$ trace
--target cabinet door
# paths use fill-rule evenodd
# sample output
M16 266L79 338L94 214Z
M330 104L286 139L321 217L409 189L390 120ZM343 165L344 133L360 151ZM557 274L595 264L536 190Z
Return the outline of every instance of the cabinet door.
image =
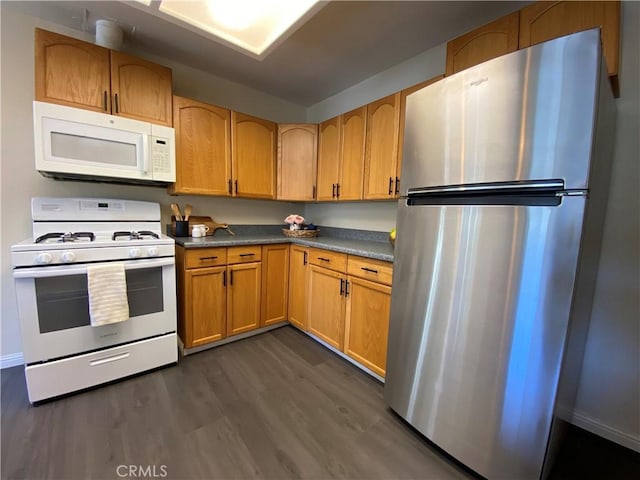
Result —
M391 287L361 279L353 277L348 277L345 337L344 352L377 374L384 377L386 366L387 345L391 295Z
M261 305L260 301L261 293L261 263L253 263L232 265L227 267L228 287L227 335L229 336L256 329L260 323Z
M341 118L338 116L321 123L319 126L318 149L317 184L317 200L336 200L336 195L337 186L339 179L340 157L340 126Z
M617 98L619 93L617 82L619 67L620 19L620 1L558 1L554 2L542 1L534 3L520 10L519 48L525 48L558 37L593 28L600 27L603 51L607 66L608 74L613 77L612 83Z
M450 75L491 59L518 50L519 12L514 12L457 38L447 43L446 71L445 75Z
M121 52L111 51L111 74L112 110L113 114L163 125L172 126L172 75L171 69Z
M291 244L290 247L289 289L288 304L288 311L289 321L296 327L303 330L307 330L307 300L308 278L308 248L298 245Z
M316 266L309 265L309 295L307 317L307 327L309 332L315 335L337 349L342 350L344 337L345 301L344 293L345 275L340 273Z
M232 111L232 159L233 187L234 195L249 197L275 199L276 142L277 125L269 121Z
M399 130L398 151L396 173L395 192L395 196L398 197L400 193L400 185L402 169L402 164L403 148L405 124L406 102L407 96L423 88L444 78L444 75L440 75L407 88L401 91L399 122Z
M110 104L109 100L110 90L109 50L102 47L54 33L39 29L35 29L35 99L39 101L54 103L106 113L110 113Z
M185 278L185 291L182 300L184 302L186 331L185 347L189 348L205 344L225 338L226 330L226 305L227 299L225 282L226 272L226 267L212 267L188 270L184 272Z
M230 111L222 108L185 98L173 96L173 120L176 136L176 182L170 189L170 193L213 195L228 196L231 173Z
M399 120L401 95L400 92L384 98L372 103L367 106L364 186L363 199L387 199L395 197L396 175L396 166L398 150Z
M341 116L341 143L340 176L337 195L339 200L358 200L362 199L364 169L365 137L366 129L366 106L364 106L346 113Z
M266 245L262 247L262 327L287 320L287 315L289 268L289 244L282 244L280 245Z
M311 201L315 199L317 159L317 136L318 126L314 124L279 124L278 129L277 179L277 198L283 200L303 200Z

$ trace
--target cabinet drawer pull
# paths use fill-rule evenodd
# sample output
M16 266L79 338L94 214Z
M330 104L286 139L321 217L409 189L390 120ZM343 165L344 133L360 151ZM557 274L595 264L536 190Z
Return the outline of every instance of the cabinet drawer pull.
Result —
M230 270L229 275L230 279L229 277L229 285L233 286L233 270Z
M226 287L227 282L226 281L226 270L224 270L223 273L223 287Z
M336 184L332 184L332 198L335 198L336 196Z
M347 280L345 280L345 293L344 291L345 297L348 297L349 293L349 281Z
M241 254L238 256L243 257L253 256L256 254L254 253L243 253L245 254Z
M322 257L317 257L317 259L323 261L328 262L332 261L328 258Z
M116 113L119 113L119 106L118 95L116 92L115 97L115 109Z
M306 251L302 253L304 254L303 257L303 265L307 265L307 253Z
M389 177L389 181L388 194L391 195L392 195L393 191L393 178L391 177Z
M361 267L361 270L373 273L378 274L378 270L372 269L365 267Z
M395 193L396 195L399 194L399 184L400 178L398 177L396 177L395 182Z
M336 184L336 197L339 198L340 196L340 184L338 184L340 183Z
M203 261L210 260L214 260L218 258L217 256L211 256L207 257L200 257L200 260Z
M342 279L340 279L340 293L339 291L340 296L342 296L344 292L344 280Z

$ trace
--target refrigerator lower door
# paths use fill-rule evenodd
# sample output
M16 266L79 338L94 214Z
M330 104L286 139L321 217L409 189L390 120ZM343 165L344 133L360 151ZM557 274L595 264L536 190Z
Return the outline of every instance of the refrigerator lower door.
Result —
M390 406L425 436L458 460L486 478L534 479L540 477L553 416L559 374L570 315L586 197L567 197L556 207L520 205L430 205L408 206L401 199L397 217L398 233L396 245L385 392L385 399Z

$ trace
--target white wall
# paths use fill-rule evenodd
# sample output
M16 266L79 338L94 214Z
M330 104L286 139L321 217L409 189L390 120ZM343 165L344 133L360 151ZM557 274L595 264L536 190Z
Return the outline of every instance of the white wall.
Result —
M2 227L0 246L1 335L0 352L3 358L15 358L18 362L21 347L11 267L10 246L31 236L30 214L30 198L36 196L97 196L154 201L161 203L164 223L168 221L170 214L169 204L174 201L183 204L188 202L194 206L193 214L212 216L216 221L237 224L279 224L289 212L302 209L284 202L199 197L193 196L169 197L164 188L114 185L82 182L58 181L43 177L35 170L32 125L32 103L34 96L34 28L38 27L90 41L91 37L80 32L24 15L7 7L7 2L1 2L1 54L0 90L1 136L0 223ZM169 61L146 57L172 67L176 93L210 102L276 121L303 121L306 116L305 109L257 91Z
M615 149L610 193L604 229L603 244L593 308L574 421L578 425L640 452L640 196L638 189L640 182L640 56L637 49L640 44L640 3L624 2L622 8L622 48L620 81L621 95L617 102L617 117Z

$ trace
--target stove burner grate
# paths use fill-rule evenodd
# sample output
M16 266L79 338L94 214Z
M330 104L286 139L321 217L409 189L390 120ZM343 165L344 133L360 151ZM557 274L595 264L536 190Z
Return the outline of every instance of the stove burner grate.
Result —
M82 240L91 242L95 240L95 235L91 232L69 232L65 233L59 232L53 232L42 235L35 240L35 243L40 243L49 240L54 239L58 242L71 242L82 241Z
M117 231L113 233L112 238L114 241L121 237L124 237L130 240L142 240L146 237L150 237L156 239L160 238L157 234L151 231Z

